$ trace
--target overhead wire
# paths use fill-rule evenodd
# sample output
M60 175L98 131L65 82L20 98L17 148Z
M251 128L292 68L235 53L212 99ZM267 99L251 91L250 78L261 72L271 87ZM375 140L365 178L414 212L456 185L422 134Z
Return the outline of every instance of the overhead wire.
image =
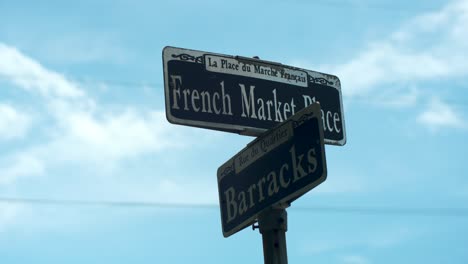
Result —
M291 207L291 211L298 211L318 213L332 213L349 214L372 215L389 215L412 216L433 217L437 216L460 217L468 217L468 208L458 207L437 208L435 207L401 207L379 206L338 206L331 205L327 206L297 206ZM214 203L178 203L162 202L140 201L120 201L86 200L70 200L39 198L14 198L0 197L0 204L4 203L11 204L44 205L61 206L92 206L103 207L150 208L185 209L219 209L219 205Z

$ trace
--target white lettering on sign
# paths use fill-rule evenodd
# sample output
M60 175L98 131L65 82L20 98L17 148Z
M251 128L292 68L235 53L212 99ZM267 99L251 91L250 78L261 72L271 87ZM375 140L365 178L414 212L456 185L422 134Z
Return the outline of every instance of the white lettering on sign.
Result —
M258 182L252 184L247 188L243 190L237 190L233 187L228 188L223 192L227 214L226 224L247 212L252 207L279 192L281 188L285 189L289 188L293 185L309 175L313 175L317 168L318 163L317 159L316 148L310 148L304 153L297 153L295 146L294 144L289 150L290 156L290 160L284 162L279 170L272 170L262 177L260 178Z
M273 121L278 123L283 122L295 114L298 110L306 107L313 103L318 102L317 98L307 95L301 94L296 97L285 97L281 89L274 89L270 91L257 92L256 86L242 83L228 83L227 88L224 80L220 80L212 87L208 89L188 87L184 86L183 78L179 75L169 75L170 90L169 94L172 101L171 108L174 110L217 115L234 116L240 118L264 121ZM322 108L321 111L324 131L336 134L342 133L343 121L340 112ZM237 68L237 66L227 61L221 67L233 69ZM234 102L228 91L241 97L235 97Z
M321 109L323 125L324 130L331 132L333 132L340 133L342 125L341 122L340 114L337 112L327 111L323 111L325 110ZM303 95L304 102L304 106L306 107L311 104L316 102L317 101L315 97L311 97L307 95Z
M187 89L189 88L182 89L182 76L176 75L170 75L170 81L173 89L172 92L172 99L173 101L172 108L178 110L182 107L186 111L190 111L207 113L219 115L233 115L232 111L230 95L225 92L224 81L220 82L220 91L216 92L203 91L201 92L195 89Z
M238 60L231 58L212 55L205 55L205 60L206 70L213 72L223 73L268 80L305 87L308 87L307 73L304 71L297 70L281 67L277 67L259 62Z
M290 116L294 115L296 106L294 102L294 98L291 99L291 102L282 102L277 99L277 92L275 88L272 92L272 97L270 100L266 100L263 98L256 98L255 93L255 86L248 86L248 93L244 84L239 84L241 90L242 104L242 112L241 117L245 117L262 120L273 120L277 122L282 122Z

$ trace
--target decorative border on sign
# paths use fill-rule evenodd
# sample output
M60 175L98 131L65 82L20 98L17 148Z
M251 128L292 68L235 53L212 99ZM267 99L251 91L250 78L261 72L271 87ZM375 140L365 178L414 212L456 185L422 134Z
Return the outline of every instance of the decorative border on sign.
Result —
M303 124L304 122L310 119L315 116L314 113L310 112L312 113L305 114L301 116L298 120L294 120L293 123L293 128L296 128Z
M233 162L231 166L227 166L223 171L221 174L221 177L223 177L233 171L234 171L234 164Z
M324 85L334 85L334 83L330 81L327 80L327 79L319 77L315 78L309 75L309 81L315 83L321 84Z
M339 78L336 82L336 85L339 87L341 87L341 84Z
M196 57L185 53L182 53L182 54L175 55L177 54L172 54L172 58L178 58L183 61L192 61L196 63L199 63L204 64L204 56L200 56Z

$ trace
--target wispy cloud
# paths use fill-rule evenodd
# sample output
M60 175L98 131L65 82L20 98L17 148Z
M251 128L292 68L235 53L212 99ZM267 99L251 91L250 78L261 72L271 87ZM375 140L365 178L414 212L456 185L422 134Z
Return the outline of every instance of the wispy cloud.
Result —
M6 228L14 223L17 216L19 215L23 208L23 206L19 205L14 205L6 203L1 203L0 201L0 235L4 230L5 232Z
M87 197L94 199L121 199L166 202L176 202L211 203L216 202L216 187L209 184L171 179L166 173L135 183L135 177L127 176L114 177L112 172L125 171L121 164L150 155L163 158L166 150L181 150L215 140L218 134L181 127L175 129L167 122L164 110L140 108L134 105L114 105L108 107L98 101L86 92L86 86L71 81L64 75L45 67L38 61L24 54L14 47L0 43L0 78L13 85L8 89L19 89L27 96L33 97L38 104L34 106L43 109L28 109L32 111L37 111L35 120L16 109L14 104L0 104L0 137L33 136L28 132L33 122L35 131L43 131L40 140L32 140L25 138L24 144L18 144L7 150L0 158L0 187L4 190L17 189L18 180L28 178L28 181L21 181L22 186L28 182L34 182L34 177L59 177L56 172L69 171L67 181L73 181L76 185L67 189L45 190L52 197L60 197L64 199L84 198L79 188L87 190ZM8 220L17 217L21 213L1 206L0 226ZM15 133L8 134L7 129L16 128ZM107 188L98 188L96 181ZM92 175L82 175L85 170ZM57 179L53 182L59 182L64 180ZM69 175L75 175L73 180Z
M445 76L449 74L449 70L445 65L447 62L424 52L412 52L404 51L393 45L391 43L376 43L371 45L368 50L362 53L356 58L342 65L338 66L329 72L334 72L342 79L343 85L346 85L346 89L343 89L343 93L348 96L362 95L370 92L383 84L423 80Z
M423 111L418 117L418 122L422 124L427 127L433 131L437 131L438 129L445 128L465 129L468 128L466 121L448 104L436 98L433 97L426 110Z
M333 66L322 66L323 70L336 74L341 78L344 88L343 93L348 96L353 96L367 94L376 89L381 85L434 80L464 76L468 76L468 67L466 67L468 43L468 0L461 0L452 2L439 11L428 13L418 16L406 23L398 30L392 33L384 41L376 41L370 44L354 58L342 64Z
M84 92L75 85L67 80L66 78L58 73L48 70L41 65L36 61L24 55L19 51L16 48L0 43L0 77L5 78L20 87L28 91L36 92L45 97L75 98L84 96Z
M47 55L48 60L51 60L55 62L64 62L68 64L73 63L87 63L106 62L121 63L126 62L129 58L129 52L121 47L119 39L115 36L101 32L83 32L79 33L73 32L74 33L61 34L58 36L50 37L45 41L38 48L41 53Z
M383 89L376 94L372 96L371 100L365 96L363 100L360 100L360 98L347 98L350 99L355 99L362 103L367 103L374 106L382 107L392 109L404 109L413 107L417 105L421 100L422 94L421 90L415 86L401 85L400 88L393 87L389 89Z
M367 264L371 263L368 258L365 257L361 255L345 255L347 256L343 256L342 259L343 263L350 264Z
M4 104L0 103L0 140L10 140L24 137L28 131L31 125L31 117L26 113L21 112L12 106L8 104Z
M322 238L318 237L312 243L304 244L303 249L306 253L315 255L318 254L328 254L336 252L336 253L354 249L358 247L366 250L369 249L387 249L396 247L420 235L420 233L423 231L402 226L396 226L390 227L386 226L384 230L373 230L368 228L365 230L356 230L352 232L346 237L338 237L334 238L329 236Z
M122 106L109 108L101 104L85 92L85 88L69 80L64 75L44 67L37 61L27 56L13 47L0 43L0 77L26 92L30 96L42 101L39 107L44 107L40 113L48 116L42 119L47 121L36 122L39 129L47 131L40 142L25 144L18 148L10 150L0 158L0 165L2 169L1 184L12 184L17 179L22 177L43 175L57 167L65 166L70 169L84 165L89 169L93 168L98 171L110 167L117 166L123 161L151 154L160 154L169 149L183 149L212 140L217 137L212 133L194 131L193 129L181 127L175 129L166 121L164 110L140 109L135 106ZM0 115L10 116L6 125L23 118L23 125L25 132L27 127L27 118L11 107L0 105ZM172 189L165 185L161 185L161 193L167 188L180 194L184 191ZM178 183L183 189L183 183ZM5 131L1 135L8 135Z
M2 172L0 175L0 186L12 183L16 180L23 177L37 176L43 174L45 170L45 164L43 160L39 157L35 155L31 155L28 153L19 153L4 157L0 161L0 167Z
M386 38L371 42L353 57L343 63L335 65L322 65L318 70L335 74L341 79L343 93L347 102L360 101L381 107L404 108L419 106L429 98L441 97L440 90L431 89L431 83L445 82L444 89L451 89L450 84L455 80L468 77L468 0L456 0L449 3L444 7L436 11L423 13L404 23L396 30L388 34ZM427 127L432 131L443 129L464 129L468 127L467 122L453 107L443 102L443 98L432 100L425 110L415 118L416 123Z
M365 178L355 176L348 173L341 173L340 177L331 177L327 179L325 183L318 186L316 188L314 191L315 194L320 195L326 195L347 194L359 193L364 190L368 189L368 183L363 179Z
M128 108L118 113L113 113L102 110L97 113L83 111L69 112L67 116L60 120L59 129L59 136L54 139L48 147L62 153L67 159L82 160L95 160L100 162L105 161L110 163L125 158L137 156L142 154L161 151L171 147L179 148L183 148L188 142L179 131L172 134L163 112L159 111L138 111L132 108ZM64 149L68 151L59 151Z

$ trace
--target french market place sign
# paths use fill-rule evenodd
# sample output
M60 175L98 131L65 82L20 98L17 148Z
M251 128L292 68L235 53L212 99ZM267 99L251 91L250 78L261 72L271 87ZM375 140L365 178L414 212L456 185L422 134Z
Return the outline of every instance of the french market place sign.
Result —
M304 108L316 102L320 102L324 134L324 143L343 146L346 142L345 123L343 111L340 81L336 76L284 65L279 63L237 56L232 56L165 46L163 50L163 62L166 108L166 114L168 121L174 124L178 124L224 131L254 136L258 136L264 132L287 119Z

